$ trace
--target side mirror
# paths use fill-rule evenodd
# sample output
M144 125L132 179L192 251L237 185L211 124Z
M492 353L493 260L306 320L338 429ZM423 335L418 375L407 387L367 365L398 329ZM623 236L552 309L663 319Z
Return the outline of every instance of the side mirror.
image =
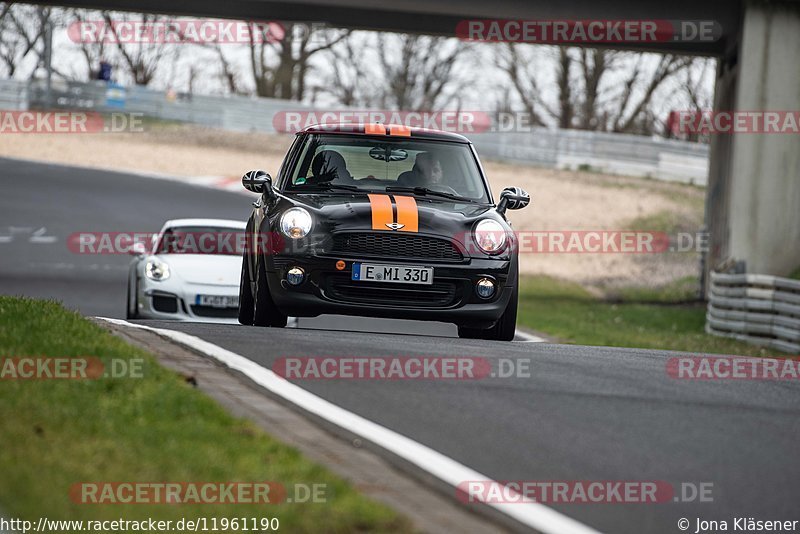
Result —
M256 193L265 193L269 196L272 196L272 179L269 174L262 170L252 170L243 175L242 182L243 187L249 191Z
M146 254L146 244L137 241L132 244L128 251L130 255L137 256L141 256Z
M504 188L500 195L500 200L497 206L497 211L503 215L507 209L514 210L521 209L527 206L530 202L530 196L526 191L518 187Z

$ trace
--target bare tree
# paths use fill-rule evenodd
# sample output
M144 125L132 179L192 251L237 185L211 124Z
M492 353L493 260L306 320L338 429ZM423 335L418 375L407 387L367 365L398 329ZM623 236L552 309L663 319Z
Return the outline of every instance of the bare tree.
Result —
M104 11L102 15L108 30L113 36L113 41L121 59L122 66L136 85L146 86L151 83L162 63L162 58L169 50L171 44L167 42L157 42L147 43L143 42L129 43L122 42L115 25L115 20L129 20L136 19L137 23L144 25L156 24L165 18L161 16L152 14L122 15L114 13L114 19L111 12ZM180 35L175 37L180 41Z
M677 136L692 141L707 141L707 136L696 132L678 132L672 130L676 125L670 122L678 119L671 112L676 111L699 114L712 108L713 100L713 84L715 68L715 60L708 58L694 58L691 64L683 71L680 83L674 92L674 97L670 105L677 106L670 109L670 114L666 115L668 119L663 122L663 135L670 137Z
M655 68L649 68L654 64L653 55L598 49L559 47L545 61L532 45L508 44L496 52L497 62L506 75L533 124L553 124L563 128L651 134L657 129L657 119L652 107L657 91L691 63L691 58L663 54L655 62ZM555 83L553 88L541 86L542 73L549 67L553 71Z
M379 84L380 94L376 96L381 106L388 109L413 110L430 110L443 108L457 101L459 90L466 85L466 81L460 80L454 75L455 67L468 49L468 45L458 41L448 41L446 38L414 35L398 35L377 34L376 39L380 74L378 78L384 83Z
M331 30L308 25L292 23L285 25L285 31L282 39L259 39L251 32L249 50L251 70L258 96L295 100L302 100L306 95L306 86L308 74L313 68L311 58L323 51L328 50L347 36L349 32L345 30Z
M541 126L546 124L543 113L553 116L561 116L558 112L551 108L545 101L540 85L538 72L542 67L542 58L533 54L526 56L525 52L537 52L530 47L524 48L514 44L506 44L496 50L495 57L496 62L500 68L507 76L513 88L532 124ZM569 69L562 67L567 76Z
M692 62L692 58L685 56L677 56L669 54L661 56L656 67L653 72L649 73L643 67L643 56L639 54L632 69L622 85L623 89L613 105L608 130L616 132L641 133L653 134L655 130L655 121L654 116L650 108L656 91L668 80L688 67ZM638 84L638 95L635 90Z
M53 8L41 8L31 5L14 4L13 2L0 4L0 59L9 78L18 74L18 70L23 61L32 53L37 57L37 65L42 63L44 59L44 47L43 36L45 32L46 25L50 23L53 16ZM54 73L63 76L59 69L54 68ZM29 75L33 76L34 71Z
M219 43L214 43L212 47L219 63L219 75L225 87L230 94L237 95L245 94L248 92L243 86L242 77L240 71L236 68L231 60L227 57Z
M331 47L326 58L330 60L331 70L316 90L321 93L329 94L340 104L344 106L358 106L369 107L373 106L377 97L377 89L364 81L370 79L370 72L366 65L371 61L367 58L369 50L369 42L365 35L353 32L337 46Z
M96 70L101 60L105 58L108 54L106 43L101 40L95 43L86 42L82 40L80 41L81 53L85 61L87 74L89 79L95 78ZM83 24L87 22L87 16L93 12L79 9L72 9L67 13L72 22L79 24Z

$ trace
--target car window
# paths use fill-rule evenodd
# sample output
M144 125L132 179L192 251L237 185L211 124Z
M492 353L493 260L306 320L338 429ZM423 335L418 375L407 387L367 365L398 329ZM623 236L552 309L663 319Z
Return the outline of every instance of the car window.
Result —
M485 186L473 153L468 144L439 141L398 139L377 140L373 138L338 135L310 135L305 138L304 145L287 180L285 190L292 191L314 190L329 184L345 185L368 191L383 191L387 187L424 187L481 201L488 201Z
M241 254L240 242L244 235L244 230L226 227L198 226L181 226L166 229L158 238L156 249L156 254L193 254L232 255L237 256Z

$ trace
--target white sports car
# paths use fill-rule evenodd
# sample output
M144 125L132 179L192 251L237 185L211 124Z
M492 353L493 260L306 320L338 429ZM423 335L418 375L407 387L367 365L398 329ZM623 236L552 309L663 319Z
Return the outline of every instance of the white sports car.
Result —
M127 318L168 319L204 322L224 322L237 323L240 279L242 261L241 238L245 229L245 222L217 219L178 219L167 221L148 247L140 243L132 252L135 256L129 270L127 306Z

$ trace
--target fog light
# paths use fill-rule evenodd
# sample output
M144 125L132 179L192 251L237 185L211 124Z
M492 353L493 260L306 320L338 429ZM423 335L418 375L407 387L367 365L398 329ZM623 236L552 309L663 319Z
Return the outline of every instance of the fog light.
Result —
M476 292L480 298L490 298L494 294L495 290L495 283L491 280L486 278L482 278L477 282L476 287Z
M286 278L287 282L291 285L296 286L302 283L304 279L304 272L302 268L298 267L293 267L287 272Z

